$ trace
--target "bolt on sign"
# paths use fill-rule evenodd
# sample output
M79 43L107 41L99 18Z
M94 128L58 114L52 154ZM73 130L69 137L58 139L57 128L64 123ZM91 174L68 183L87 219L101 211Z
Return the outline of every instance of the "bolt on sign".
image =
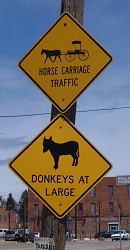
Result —
M94 147L67 118L63 115L58 115L55 119L51 121L49 125L43 130L20 152L9 162L9 167L33 192L58 218L62 218L100 181L111 170L112 166L110 162Z
M95 38L86 31L81 24L68 13L63 13L60 17L44 35L40 39L21 60L19 63L19 66L24 72L36 85L51 101L56 107L59 111L63 113L67 111L74 103L78 98L100 74L110 63L112 61L112 57Z

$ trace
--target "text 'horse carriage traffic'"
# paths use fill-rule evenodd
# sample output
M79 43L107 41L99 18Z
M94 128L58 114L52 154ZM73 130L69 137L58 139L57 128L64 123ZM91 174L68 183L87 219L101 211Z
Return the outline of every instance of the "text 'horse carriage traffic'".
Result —
M72 41L72 43L75 49L71 50L69 50L66 52L61 52L59 49L55 50L48 50L42 49L41 54L41 55L45 54L46 56L44 63L46 63L46 62L48 58L53 62L55 62L57 57L62 61L61 58L62 55L64 55L66 60L69 62L72 62L76 57L77 55L78 57L81 61L83 61L87 60L89 56L89 52L88 51L81 48L81 41L79 41L75 40L77 41ZM77 48L78 47L80 48Z

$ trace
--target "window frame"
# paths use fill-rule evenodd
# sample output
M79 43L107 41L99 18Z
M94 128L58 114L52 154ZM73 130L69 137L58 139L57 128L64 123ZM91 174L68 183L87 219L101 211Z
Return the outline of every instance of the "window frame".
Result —
M34 204L34 215L39 215L39 204Z
M130 196L130 184L129 186L128 184L127 189L128 196Z
M96 187L94 187L91 191L91 197L96 197Z
M109 185L109 194L111 197L115 194L114 193L113 185Z
M109 211L110 213L114 213L114 202L109 202Z
M96 214L96 204L97 203L93 202L91 204L91 212L92 214Z

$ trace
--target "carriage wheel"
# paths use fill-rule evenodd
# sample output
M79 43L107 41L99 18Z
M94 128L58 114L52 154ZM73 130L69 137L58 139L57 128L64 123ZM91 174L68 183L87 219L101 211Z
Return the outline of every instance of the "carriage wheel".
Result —
M81 50L82 54L78 54L79 59L82 61L84 61L88 59L89 55L88 51L87 50L83 50L82 52Z
M70 62L71 62L75 59L76 55L74 54L66 54L65 57L66 60Z

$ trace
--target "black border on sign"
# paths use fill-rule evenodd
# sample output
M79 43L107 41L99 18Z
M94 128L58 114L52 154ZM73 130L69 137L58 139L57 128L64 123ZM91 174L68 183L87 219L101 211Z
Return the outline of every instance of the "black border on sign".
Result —
M80 200L89 192L89 190L93 188L103 177L104 176L111 170L112 166L112 164L96 149L77 129L64 115L60 114L61 115L56 116L56 118L52 120L47 127L43 130L26 146L25 147L22 151L20 151L13 160L9 162L9 168L22 180L24 184L26 184L28 188L32 190L35 195L40 198L41 201L53 212L56 216L57 217L61 219L62 218L76 205L79 201ZM109 166L107 170L89 187L71 206L69 206L69 208L65 210L63 214L59 215L43 198L43 197L39 195L35 189L27 182L24 179L13 167L12 165L15 160L22 154L45 132L55 121L59 119L60 118L61 118L67 122L80 136L81 137L98 153L101 157L102 158L107 162Z
M65 12L60 17L51 27L38 41L28 52L22 59L18 64L19 66L24 72L36 85L51 101L58 109L60 111L63 113L65 113L74 103L85 90L86 89L89 87L92 82L96 79L98 75L100 75L103 70L108 66L111 61L112 63L113 58L96 40L91 36L77 20L72 17L69 13ZM104 51L105 55L106 53L110 59L108 62L93 78L80 92L69 104L65 109L61 109L61 107L48 95L39 85L31 76L31 75L26 72L27 71L22 68L21 64L25 58L29 55L36 46L40 43L42 39L48 35L48 34L57 24L66 14L82 31L94 41L94 43L96 43L98 47L100 47L102 51Z

